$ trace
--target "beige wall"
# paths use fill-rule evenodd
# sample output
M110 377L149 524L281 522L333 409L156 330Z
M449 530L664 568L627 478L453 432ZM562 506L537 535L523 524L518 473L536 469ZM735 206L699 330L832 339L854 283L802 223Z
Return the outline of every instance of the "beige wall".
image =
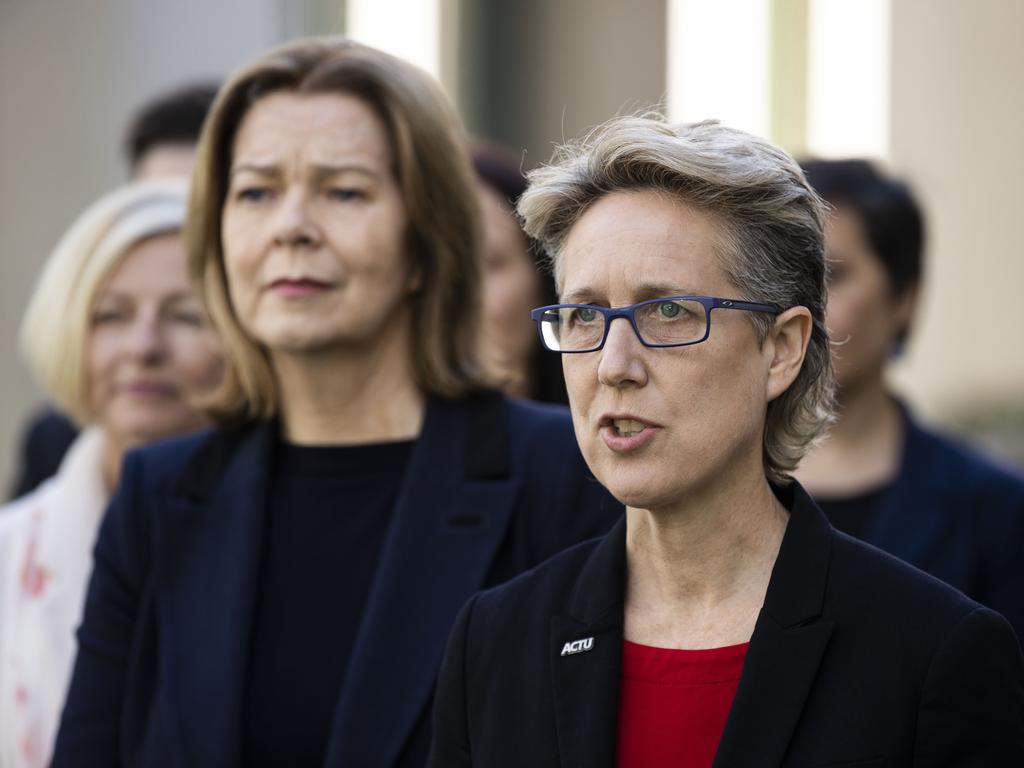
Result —
M1019 35L1024 28L1024 4L1018 0L893 0L892 60L891 155L894 168L914 181L927 208L929 243L925 294L916 333L907 357L894 378L926 413L940 420L949 420L962 412L979 410L1024 412L1024 228L1021 217L1024 170L1024 46Z
M0 269L0 385L0 498L6 497L13 468L15 439L30 408L42 399L16 354L16 329L37 270L70 221L99 194L122 181L126 171L119 151L125 125L132 110L154 92L193 78L220 77L272 43L302 29L308 14L297 13L294 1L285 13L285 0L91 0L85 2L54 0L0 0Z
M462 65L456 91L469 129L526 151L525 165L532 166L550 159L553 143L572 137L618 112L627 112L661 103L665 95L666 6L664 0L516 0L468 0L463 2Z

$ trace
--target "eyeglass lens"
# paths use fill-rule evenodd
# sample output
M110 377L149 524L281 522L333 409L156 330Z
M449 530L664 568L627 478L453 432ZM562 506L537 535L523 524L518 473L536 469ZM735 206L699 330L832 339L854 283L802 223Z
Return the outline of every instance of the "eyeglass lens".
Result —
M637 306L634 314L637 328L644 343L656 345L681 344L698 341L705 336L707 329L707 314L703 303L691 300L662 300ZM564 307L545 312L541 319L542 336L547 347L555 351L584 351L599 347L605 334L606 316L597 310L586 307Z

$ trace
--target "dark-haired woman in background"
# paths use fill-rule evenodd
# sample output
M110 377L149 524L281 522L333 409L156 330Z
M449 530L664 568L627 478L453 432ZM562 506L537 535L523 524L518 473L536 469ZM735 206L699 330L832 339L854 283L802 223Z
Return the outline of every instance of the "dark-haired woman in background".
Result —
M514 155L503 146L482 143L473 146L472 159L479 180L480 199L483 212L485 241L482 276L484 347L490 363L505 380L504 391L508 394L543 402L564 404L568 402L561 365L557 357L545 354L528 314L533 307L550 304L556 300L554 282L543 259L543 253L522 230L515 213L515 204L526 188L526 182Z
M921 282L924 233L923 216L912 193L905 183L887 178L865 160L804 162L809 181L833 207L825 241L830 274L827 321L833 341L839 415L825 442L807 456L797 474L836 527L892 553L943 580L1010 619L1020 637L1024 631L1024 479L998 467L971 450L918 424L906 407L890 393L885 381L886 364L902 349L910 330ZM948 308L956 312L974 311L966 300Z

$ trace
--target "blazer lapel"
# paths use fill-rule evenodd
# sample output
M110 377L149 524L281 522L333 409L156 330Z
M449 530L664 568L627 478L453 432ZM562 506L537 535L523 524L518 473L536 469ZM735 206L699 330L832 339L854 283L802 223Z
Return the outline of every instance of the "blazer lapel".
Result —
M767 768L781 765L833 630L833 623L821 619L830 555L832 533L824 517L800 486L795 483L783 492L794 494L791 516L769 584L765 602L756 623L739 685L713 765L717 768Z
M393 517L338 704L327 761L327 766L385 766L393 764L430 701L443 651L456 613L472 594L484 586L491 563L505 535L520 483L509 475L504 402L498 394L484 394L461 402L429 401L421 435L413 451L394 509Z
M900 469L893 486L880 500L878 509L864 532L865 540L907 562L917 564L925 561L928 552L943 535L947 518L940 514L914 514L908 513L920 504L920 490L935 485L935 477L945 477L942 456L935 456L930 439L913 420L904 405L899 404L904 422L904 445Z
M156 578L162 581L157 591L168 598L159 608L166 646L160 651L170 656L176 702L190 761L200 765L237 766L240 762L241 710L252 616L254 608L271 453L277 427L266 422L241 433L215 432L200 448L181 478L166 514L153 515L162 530L156 540L167 543L159 553Z
M582 571L573 595L569 616L553 616L551 622L550 658L558 740L561 762L564 767L614 768L616 761L617 728L623 633L623 588L625 581L625 521L623 517L601 542Z

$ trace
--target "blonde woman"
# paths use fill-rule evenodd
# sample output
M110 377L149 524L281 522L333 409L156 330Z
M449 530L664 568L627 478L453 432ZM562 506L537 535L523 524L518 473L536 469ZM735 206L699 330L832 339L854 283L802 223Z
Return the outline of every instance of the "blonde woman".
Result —
M586 472L565 411L506 400L493 390L478 361L480 213L463 133L438 85L408 63L348 40L299 41L269 53L231 78L213 106L200 143L188 225L192 273L225 343L225 384L209 404L221 426L208 434L132 454L99 538L76 667L58 741L55 765L423 766L428 746L431 700L444 643L458 608L473 591L511 577L564 547L608 528L620 510Z
M95 537L103 511L118 482L122 456L131 447L203 426L207 419L190 398L209 392L220 381L222 366L219 345L189 284L181 231L187 206L184 184L150 182L125 186L102 198L81 215L53 252L30 301L22 327L22 349L41 386L82 429L55 477L0 511L0 764L7 766L47 766L74 655L74 629L80 618Z

